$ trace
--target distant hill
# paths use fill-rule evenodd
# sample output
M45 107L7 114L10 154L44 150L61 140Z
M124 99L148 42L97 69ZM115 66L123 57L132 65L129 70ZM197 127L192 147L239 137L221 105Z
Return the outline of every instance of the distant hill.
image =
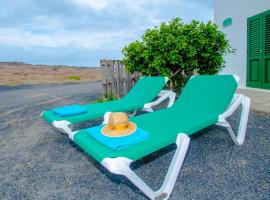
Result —
M96 67L78 67L59 65L35 65L29 64L22 62L0 62L0 85L19 85L32 84L63 83L74 82L74 83L95 81L101 79L100 68Z
M0 66L4 65L7 66L24 66L39 67L74 67L83 68L87 68L82 66L77 66L61 65L51 65L35 64L30 64L23 62L19 62L13 61L15 62L0 62ZM95 67L93 68L98 68L96 67Z

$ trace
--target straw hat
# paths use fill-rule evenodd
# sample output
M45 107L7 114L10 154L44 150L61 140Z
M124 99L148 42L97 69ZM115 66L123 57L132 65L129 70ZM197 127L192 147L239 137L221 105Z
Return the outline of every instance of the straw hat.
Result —
M122 112L114 112L116 113L111 113L109 117L108 124L103 127L101 131L103 135L111 137L117 137L126 136L131 134L136 131L137 127L135 123L129 122L127 114Z

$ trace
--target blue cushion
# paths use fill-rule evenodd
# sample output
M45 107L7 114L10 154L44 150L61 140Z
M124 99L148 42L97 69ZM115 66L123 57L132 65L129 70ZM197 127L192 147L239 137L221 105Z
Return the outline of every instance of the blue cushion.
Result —
M70 106L58 107L53 109L52 111L57 115L61 117L71 116L73 115L82 114L87 112L87 109L79 105L68 105Z
M99 126L97 126L86 129L91 136L96 140L106 146L114 150L119 150L143 141L149 137L149 133L141 129L137 128L137 130L133 133L129 135L120 137L110 137L106 136L101 133L101 129L103 128L103 125Z

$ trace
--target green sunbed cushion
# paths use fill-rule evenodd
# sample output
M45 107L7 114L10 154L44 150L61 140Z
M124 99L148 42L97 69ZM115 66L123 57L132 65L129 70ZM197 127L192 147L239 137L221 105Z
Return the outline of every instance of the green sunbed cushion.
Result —
M138 81L126 96L121 99L108 102L101 103L97 103L82 105L80 105L88 111L85 113L72 116L61 117L56 115L52 110L46 111L42 113L42 117L49 123L51 123L56 120L66 120L72 123L75 123L89 120L101 117L108 111L114 112L119 111L130 111L142 108L144 104L148 103L154 99L158 94L164 86L166 84L165 77L143 77Z
M86 130L82 130L76 133L73 140L83 149L98 161L100 162L107 157L126 157L132 160L137 160L175 142L178 133L184 133L188 135L193 134L202 129L214 124L218 121L218 116L224 112L231 101L238 84L231 75L222 75L206 76L196 76L190 80L189 80L176 103L170 108L134 117L129 120L137 124L137 127L146 131L151 135L148 139L142 142L121 150L115 151L101 144L93 139Z
M117 150L123 149L135 144L139 143L149 138L149 134L145 131L139 128L133 133L130 135L119 137L110 137L106 136L101 133L101 129L105 126L103 125L99 126L96 126L86 129L91 136L97 141L106 146L112 149Z

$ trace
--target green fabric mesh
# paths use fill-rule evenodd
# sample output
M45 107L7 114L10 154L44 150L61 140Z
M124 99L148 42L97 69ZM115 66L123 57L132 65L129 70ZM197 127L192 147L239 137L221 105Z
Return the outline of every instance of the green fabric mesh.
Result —
M175 142L178 133L183 133L190 135L202 129L214 124L218 121L218 116L224 112L232 99L237 86L235 79L230 75L219 75L211 76L206 75L204 76L196 76L189 81L176 102L171 108L157 111L152 113L142 115L131 118L130 120L136 123L138 127L149 132L150 136L148 139L142 142L117 151L107 147L93 139L86 130L82 130L75 134L74 140L77 144L98 161L100 162L107 157L126 157L132 160L137 160Z
M101 117L108 111L114 112L119 111L130 111L142 108L144 104L148 103L154 99L158 94L164 86L166 84L165 77L143 77L137 81L137 82L127 95L121 99L108 102L100 103L96 103L85 105L81 105L88 110L87 112L82 114L71 116L65 117L61 117L54 114L53 111L47 111L43 112L42 116L48 123L52 123L54 121L62 120L66 120L72 123L75 123L89 120Z

